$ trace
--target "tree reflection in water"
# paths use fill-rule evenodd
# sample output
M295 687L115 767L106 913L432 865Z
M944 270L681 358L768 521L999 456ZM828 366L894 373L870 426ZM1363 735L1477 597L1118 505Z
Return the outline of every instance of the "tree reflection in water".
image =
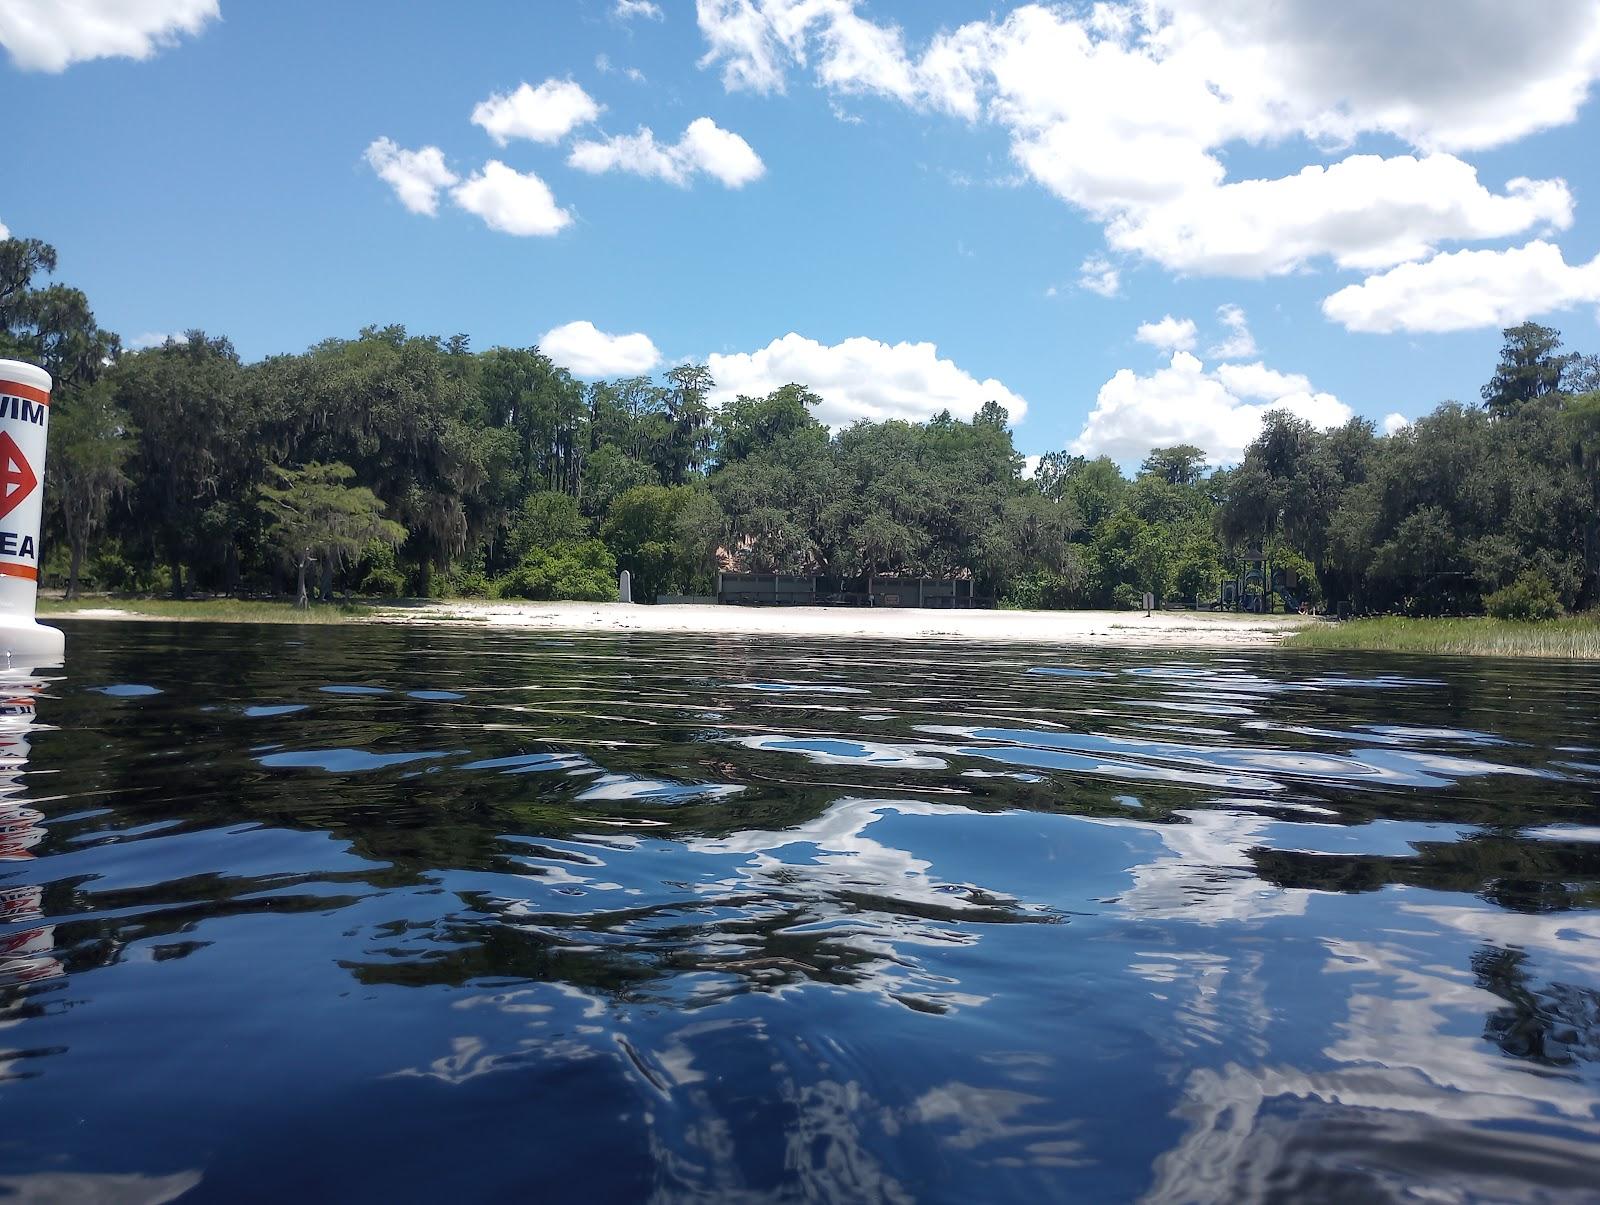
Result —
M0 770L0 931L9 981L0 997L12 1130L0 1146L0 1177L137 1175L136 1188L202 1183L209 1195L401 1195L446 1182L464 1197L524 1196L532 1183L627 1199L1155 1199L1580 1195L1600 1133L1600 844L1594 823L1600 690L1578 671L1261 656L1226 658L1095 652L1067 661L1036 650L899 649L375 631L274 632L106 626L38 690L42 720Z

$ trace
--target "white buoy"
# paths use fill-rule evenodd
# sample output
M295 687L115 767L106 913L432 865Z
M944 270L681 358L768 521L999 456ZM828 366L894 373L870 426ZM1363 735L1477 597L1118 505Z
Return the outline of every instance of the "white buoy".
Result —
M45 370L24 362L0 359L0 649L12 662L26 657L32 664L60 660L64 651L64 633L37 623L35 617L40 562L39 549L50 398L53 381Z

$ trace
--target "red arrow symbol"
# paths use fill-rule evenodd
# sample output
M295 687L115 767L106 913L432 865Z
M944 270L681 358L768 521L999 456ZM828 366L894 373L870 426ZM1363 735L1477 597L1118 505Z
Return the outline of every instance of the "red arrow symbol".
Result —
M0 518L4 518L34 491L39 481L27 460L10 434L6 432L0 432Z

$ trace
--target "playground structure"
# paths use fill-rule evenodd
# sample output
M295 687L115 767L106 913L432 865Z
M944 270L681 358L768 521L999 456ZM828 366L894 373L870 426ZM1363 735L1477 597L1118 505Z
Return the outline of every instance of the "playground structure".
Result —
M1273 567L1263 552L1256 550L1244 554L1243 561L1246 567L1243 573L1233 578L1224 578L1219 581L1218 610L1263 614L1271 612L1279 602L1286 613L1303 611L1309 604L1295 567Z

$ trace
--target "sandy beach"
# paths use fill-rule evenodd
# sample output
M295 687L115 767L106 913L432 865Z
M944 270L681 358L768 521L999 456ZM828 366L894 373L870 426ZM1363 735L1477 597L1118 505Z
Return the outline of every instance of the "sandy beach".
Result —
M769 608L701 605L626 605L614 603L521 603L454 600L378 609L373 621L409 624L478 624L519 629L582 632L625 632L825 638L1017 642L1056 645L1093 645L1240 648L1272 646L1311 621L1297 616L1255 616L1180 611L1134 612L875 609L796 607Z

